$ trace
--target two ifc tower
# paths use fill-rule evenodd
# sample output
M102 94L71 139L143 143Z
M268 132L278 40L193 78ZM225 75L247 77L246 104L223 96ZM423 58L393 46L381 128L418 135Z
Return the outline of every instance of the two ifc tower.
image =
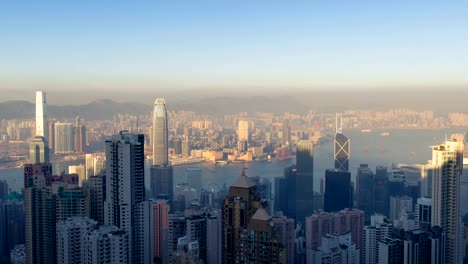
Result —
M168 120L165 100L162 98L157 98L154 105L153 114L152 142L153 148L153 164L150 169L150 181L152 196L154 198L166 199L171 203L173 200L173 169L168 160Z

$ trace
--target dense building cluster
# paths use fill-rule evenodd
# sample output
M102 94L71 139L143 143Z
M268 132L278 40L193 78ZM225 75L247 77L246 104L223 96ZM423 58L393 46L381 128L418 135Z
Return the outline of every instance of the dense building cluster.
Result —
M357 170L356 178L352 179L349 163L351 156L351 143L343 130L344 117L336 115L334 141L334 161L321 177L314 174L314 141L301 137L294 137L288 119L280 124L282 147L295 154L295 164L284 169L284 175L271 181L262 177L248 177L245 168L229 187L216 190L203 185L201 168L193 167L186 168L187 182L175 184L170 149L183 156L186 139L169 138L170 124L165 100L159 97L154 105L151 141L150 190L145 189L145 163L148 138L142 133L123 130L105 139L103 153L86 153L84 165L71 165L67 173L53 173L51 138L55 140L55 153L73 151L84 152L86 130L77 117L76 125L55 123L55 137L50 137L44 92L39 92L36 112L37 134L30 146L30 162L24 165L22 194L9 191L7 182L0 181L0 262L37 264L46 263L169 263L229 263L347 263L351 264L394 263L463 263L466 254L465 237L466 229L462 221L460 188L465 148L463 135L454 134L438 145L431 147L432 159L425 165L402 165L395 167L376 166L375 170L362 163ZM234 155L236 159L248 155L263 153L267 146L258 146L251 119L228 119L238 123L237 131L222 140L236 142L236 153L221 151L221 159ZM67 150L57 147L62 134L74 133L74 140L69 140ZM193 127L213 128L217 122L194 121ZM321 182L320 192L314 192L314 182Z

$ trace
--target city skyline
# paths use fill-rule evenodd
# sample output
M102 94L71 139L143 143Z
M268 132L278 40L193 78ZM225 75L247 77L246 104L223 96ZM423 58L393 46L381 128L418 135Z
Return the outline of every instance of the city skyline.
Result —
M468 2L427 0L403 1L274 1L268 0L137 1L22 1L0 2L0 59L0 264L235 264L248 263L311 264L468 263L468 173L468 74L468 34Z

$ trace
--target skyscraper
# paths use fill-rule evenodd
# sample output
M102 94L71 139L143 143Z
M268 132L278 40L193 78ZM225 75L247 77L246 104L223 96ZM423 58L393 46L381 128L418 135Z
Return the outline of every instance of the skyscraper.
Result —
M351 232L351 238L357 249L362 249L363 241L364 217L364 212L360 210L354 209L351 210L347 209L336 213L329 213L323 212L315 213L306 218L305 226L306 232L306 244L307 250L316 249L321 246L322 236L335 233Z
M275 236L273 225L271 221L271 217L264 208L258 208L254 215L249 219L247 228L242 230L240 234L240 241L238 249L239 254L235 257L236 263L241 263L247 260L249 263L286 263L286 259L285 248Z
M293 219L289 218L282 216L284 217L273 217L271 220L271 225L273 229L273 236L282 244L285 249L284 254L285 252L285 263L290 264L295 264L294 258L295 248L295 224Z
M122 131L105 142L106 162L106 186L105 215L105 225L114 225L128 233L129 237L130 255L134 257L132 247L135 243L133 233L133 228L135 227L134 210L137 204L145 199L144 178L144 134L131 134L126 131Z
M104 212L105 190L106 186L105 181L106 179L104 174L100 174L96 176L90 176L88 179L88 185L86 189L86 204L87 216L92 219L98 222L99 226L104 224Z
M345 171L349 171L350 146L350 140L343 134L342 129L342 115L338 116L338 113L336 116L336 133L334 143L334 151L335 169Z
M238 128L237 133L238 137L238 141L244 141L249 142L249 121L246 119L240 119L238 122Z
M93 231L88 233L84 236L83 257L82 264L103 263L114 263L125 264L131 263L130 240L128 232L126 232L114 226L104 225Z
M57 122L56 124L55 122L55 150L54 148L55 153L64 154L69 154L74 152L74 128L72 123L61 123Z
M361 263L370 264L380 263L379 260L379 242L390 235L393 228L393 225L385 220L385 217L381 215L372 215L371 218L371 225L364 227L364 245L361 252L362 256L362 260Z
M238 179L230 186L228 196L224 199L222 216L223 218L223 240L222 242L223 246L222 251L223 263L229 264L234 263L240 255L239 248L241 233L246 230L250 219L260 206L260 200L256 186L252 180L247 177L244 170Z
M153 165L164 166L168 166L168 123L166 105L164 98L157 98L154 105L153 120Z
M84 263L85 251L84 249L85 245L84 241L86 236L96 228L97 222L90 219L86 217L72 217L57 223L57 263L67 263L71 264L78 263Z
M55 147L55 122L49 122L48 129L48 135L47 142L48 140L49 149L54 149Z
M30 148L29 152L30 156L30 163L34 164L39 163L49 163L50 158L49 157L49 149L48 144L45 138L41 136L36 136L30 144Z
M166 200L157 200L153 205L152 217L153 221L153 231L154 247L153 249L155 257L164 258L163 249L163 230L169 228L169 212L170 208Z
M346 171L339 170L333 169L328 169L326 173L324 201L324 211L329 212L336 212L342 210L346 208L352 208L351 185L351 176L350 172Z
M283 144L286 145L290 145L291 138L290 134L291 132L291 128L289 124L289 120L288 119L284 119L283 121L282 128L282 136Z
M172 204L174 197L173 173L173 167L169 165L167 166L157 166L154 165L150 167L150 182L152 194L152 198L157 199L165 199L169 200L169 203Z
M206 264L215 264L222 263L222 224L221 213L218 209L209 215L206 220L207 222L207 260Z
M313 176L313 143L309 141L305 140L302 140L296 143L296 162L297 172L303 174L308 174L309 176ZM313 186L309 186L312 188L313 190Z
M362 210L366 213L366 220L368 221L373 213L374 215L374 193L375 195L374 186L374 174L367 164L361 164L358 170L356 178L357 184L357 198L358 208Z
M86 143L86 130L85 125L82 124L80 116L77 116L76 118L74 130L74 151L78 153L83 153Z
M56 257L56 241L55 236L56 232L55 209L51 189L46 187L46 180L43 174L35 174L33 178L31 178L31 186L25 186L24 194L25 206L25 233L26 255L26 264L42 264L55 263Z
M388 180L387 167L383 166L377 166L375 171L374 192L374 213L381 214L387 216L389 215L389 199Z
M36 91L36 136L41 136L47 139L48 137L48 133L47 114L47 106L46 93L42 91Z
M312 214L315 208L314 209L313 167L313 142L302 140L296 144L296 167L285 168L285 174L288 187L287 192L288 209L287 216L293 218L297 222L303 223L306 217Z
M15 246L20 244L24 244L25 240L25 227L24 202L17 200L9 200L7 201L0 201L0 260L2 256L9 256L11 251Z
M432 146L432 164L433 168L432 189L432 225L441 227L446 237L444 253L446 263L462 263L462 240L460 236L461 232L461 222L459 209L460 207L460 178L462 174L463 164L463 141L448 140L437 146Z

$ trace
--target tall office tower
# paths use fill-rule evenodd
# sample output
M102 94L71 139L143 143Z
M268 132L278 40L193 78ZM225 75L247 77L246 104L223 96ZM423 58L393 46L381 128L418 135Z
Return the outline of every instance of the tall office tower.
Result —
M253 216L249 219L247 228L242 230L239 237L240 241L238 248L237 247L238 253L235 257L235 263L241 263L246 260L252 263L286 263L285 248L274 235L275 234L271 224L271 218L264 208L258 208ZM226 264L230 262L222 262Z
M335 169L345 171L349 171L350 146L350 142L349 138L344 135L342 129L342 114L336 116L336 133L334 143L334 153Z
M79 186L82 186L83 181L87 180L86 175L86 170L85 165L81 164L79 165L70 165L68 168L69 175L70 174L77 174L79 179Z
M296 144L296 168L286 169L286 176L288 183L288 206L294 211L287 216L294 218L296 222L303 223L306 217L313 213L314 208L313 175L313 142L302 140Z
M88 178L88 185L86 189L86 206L87 216L92 219L98 222L99 226L104 224L104 212L105 190L106 185L104 180L106 179L104 173L96 176L92 176Z
M357 198L358 208L362 210L366 213L366 222L368 222L371 216L374 212L374 196L375 192L374 187L374 174L367 164L361 164L358 170L356 179L357 183Z
M446 237L444 253L446 263L462 263L462 242L459 236L462 233L460 228L461 224L459 208L460 208L460 178L462 174L463 164L463 150L464 146L462 141L448 140L440 145L432 147L432 163L433 167L432 192L432 226L440 226L445 233Z
M393 229L393 225L385 220L385 217L382 215L371 215L371 225L365 226L364 231L364 245L362 249L362 259L361 263L370 264L379 263L379 242L390 235Z
M169 200L170 205L174 199L173 171L173 167L169 165L170 166L150 166L150 176L151 182L150 180L152 194L152 198L157 199L165 199Z
M42 91L36 91L36 131L35 135L37 136L41 136L47 139L48 137L48 133L47 112L47 106L46 93Z
M74 127L72 123L64 123L59 122L55 123L55 145L54 152L60 154L69 154L74 152Z
M313 175L313 143L309 141L305 140L302 140L296 143L296 160L297 172L306 174ZM313 187L312 185L311 188Z
M83 153L86 145L86 129L84 124L83 126L80 116L77 116L75 120L74 135L74 151L78 153Z
M55 122L49 122L48 127L48 138L47 138L49 149L54 149L55 147Z
M24 244L25 242L25 232L24 227L25 223L24 214L24 204L22 201L14 200L9 200L7 201L0 201L0 260L2 256L6 257L10 255L10 251L17 245Z
M378 214L382 214L383 215L388 216L389 208L389 195L387 186L388 182L387 168L384 166L377 166L376 169L374 185L374 212Z
M215 264L222 263L222 220L221 211L217 210L211 213L206 219L207 223L206 222L207 229L206 234L207 232L207 264Z
M329 212L337 212L346 208L352 208L351 185L351 173L347 171L338 170L334 169L326 170L325 181L324 207L324 211Z
M56 214L56 222L64 221L68 218L76 216L82 217L86 216L86 198L84 190L82 188L59 186L57 193L55 193L54 198Z
M280 243L285 249L285 264L295 264L294 258L295 250L295 225L293 219L282 216L283 217L273 217L271 220L271 224L273 231L273 236L278 239Z
M129 234L121 229L114 226L105 225L99 227L99 229L94 230L84 236L83 256L83 260L81 263L85 264L102 263L119 263L126 264L131 263L130 242Z
M426 198L422 197L424 198L418 198L417 201L415 208L415 214L417 223L420 229L426 231L431 229L432 223L431 217L432 215L432 199L430 198Z
M406 213L412 213L413 211L413 201L411 197L407 196L391 196L390 199L390 214L389 220L392 221L399 220L402 215Z
M42 163L49 163L50 160L49 155L49 149L48 144L45 138L41 136L36 136L30 144L30 148L29 151L30 157L29 159L31 164Z
M187 182L189 186L196 189L197 190L197 194L200 194L200 192L202 188L202 171L200 167L189 167L185 169L186 179L187 177Z
M93 220L86 217L72 217L57 223L57 263L70 264L76 264L83 263L84 253L84 242L86 234L93 231L97 226L97 222Z
M289 215L288 212L288 185L287 178L283 176L281 177L275 177L274 184L275 191L274 192L274 208L275 212L277 212L282 211L284 214Z
M306 246L308 254L312 249L316 249L321 246L321 238L328 234L351 232L352 241L358 249L362 249L363 241L364 217L364 212L356 209L351 210L347 209L336 213L330 213L322 212L316 213L306 218L305 228L306 230Z
M256 186L251 179L247 177L244 169L239 178L230 186L228 195L223 202L223 210L222 214L223 220L223 242L222 240L223 248L223 263L229 264L230 263L235 263L238 257L240 252L238 252L241 234L247 227L249 220L260 206L260 201Z
M249 134L249 121L246 119L239 119L238 123L238 127L237 132L238 141L242 141L249 142L250 137Z
M377 263L388 264L398 264L403 263L404 257L404 246L402 241L398 239L386 237L385 238L378 242L378 246L379 262Z
M165 166L169 165L168 158L168 122L166 106L164 98L157 98L154 105L153 120L153 165L161 166Z
M291 128L289 124L289 120L288 119L284 119L283 121L282 128L283 135L282 136L282 140L284 145L290 145L291 141L291 135L290 137L291 129Z
M199 245L199 258L204 262L202 263L207 263L207 254L208 256L207 247L207 220L206 215L192 215L186 218L186 225L187 223L186 231L186 235L189 242L198 241Z
M177 249L178 239L186 235L186 219L184 214L169 214L169 226L167 229L163 228L163 241L164 239L163 247L164 247L162 260L164 264L169 263L169 264L174 263L174 259Z
M0 201L5 200L6 200L7 197L9 192L8 185L8 184L6 180L0 180Z
M122 131L105 142L106 160L106 197L104 209L105 211L105 225L114 225L128 233L130 251L130 255L134 257L132 246L138 241L133 241L133 228L135 227L134 210L137 204L145 199L144 178L144 134L131 134L126 131Z
M359 264L359 251L356 246L351 240L351 234L348 232L341 234L328 234L322 237L322 244L319 248L312 250L309 253L310 259L307 260L307 263L331 263L354 264Z

